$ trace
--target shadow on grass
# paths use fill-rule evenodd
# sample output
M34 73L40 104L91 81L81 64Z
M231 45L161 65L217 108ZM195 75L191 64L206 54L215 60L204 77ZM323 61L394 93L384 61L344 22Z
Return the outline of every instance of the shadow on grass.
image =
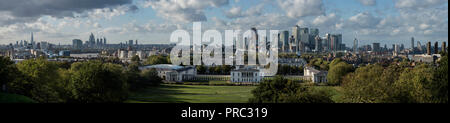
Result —
M182 89L198 89L199 87L188 86L172 85L159 85L161 86L154 87L150 87L133 93L130 97L128 102L133 103L189 103L190 99L179 98L174 96L175 95L196 95L198 94L190 93L183 93Z

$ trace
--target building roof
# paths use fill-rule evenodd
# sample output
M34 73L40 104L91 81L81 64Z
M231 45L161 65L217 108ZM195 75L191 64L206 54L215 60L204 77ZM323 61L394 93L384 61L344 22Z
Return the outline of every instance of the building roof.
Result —
M259 70L255 68L246 66L247 67L239 68L231 71L234 72L259 72Z
M187 67L175 65L167 64L160 64L158 65L143 66L138 68L141 69L156 69L165 70L169 70L180 71L192 68L193 67Z
M304 68L312 72L313 73L318 73L322 72L312 67L307 67L309 66L306 67Z

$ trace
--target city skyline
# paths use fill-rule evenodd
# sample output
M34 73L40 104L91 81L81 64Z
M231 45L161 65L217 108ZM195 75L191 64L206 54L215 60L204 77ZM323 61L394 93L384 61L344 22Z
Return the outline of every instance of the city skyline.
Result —
M50 0L39 1L29 0L25 2L8 2L8 0L2 0L0 6L0 44L7 44L22 40L30 40L30 34L34 32L34 40L38 42L45 41L52 43L71 44L73 39L79 39L86 42L91 32L100 37L108 37L108 43L118 43L130 40L138 40L144 44L150 44L167 43L171 32L177 29L184 29L188 30L192 28L192 22L200 21L204 23L204 30L213 29L223 30L228 29L237 29L248 30L254 27L258 29L276 29L282 31L287 30L292 36L292 27L298 25L302 28L318 28L322 37L327 33L338 34L343 34L343 43L348 47L352 47L356 31L360 46L374 43L389 44L404 44L409 47L412 36L416 41L420 41L424 44L429 41L448 41L448 0L351 0L344 2L329 0L278 0L274 1L266 0L212 0L208 1L192 0L181 1L171 0L120 0L116 1L98 0L89 0L75 1L84 4L75 4L73 0L60 0L56 1Z

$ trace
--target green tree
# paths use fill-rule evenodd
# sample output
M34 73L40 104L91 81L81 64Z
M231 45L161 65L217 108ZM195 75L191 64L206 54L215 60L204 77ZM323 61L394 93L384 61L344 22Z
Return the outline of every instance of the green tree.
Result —
M207 70L207 68L205 67L206 66L200 65L196 67L198 73L201 74L205 74Z
M102 63L98 61L90 61L88 62L84 62L74 63L71 68L72 76L70 82L70 88L73 95L74 100L79 103L93 103L116 102L122 102L127 99L128 95L128 86L126 77L123 73L123 69L122 66L108 63Z
M57 89L58 87L58 83L61 79L59 72L59 68L56 63L47 61L47 59L41 58L36 59L32 59L23 61L18 64L17 65L18 70L22 73L21 78L17 80L10 84L11 89L16 93L24 95L30 97L35 100L39 102L52 103L57 102L61 102L60 96Z
M326 91L311 89L313 88L303 86L298 83L292 81L284 78L280 76L276 76L273 80L266 80L259 85L256 89L252 91L253 97L249 99L249 103L334 103L331 99L331 94L324 92Z
M132 57L131 60L132 62L136 63L140 63L141 60L140 59L138 55L136 55Z
M3 86L5 86L10 82L14 81L19 73L16 67L12 61L8 58L6 57L0 56L0 91L2 91Z
M381 76L383 76L384 69L382 66L376 65L370 65L365 67L359 68L353 73L348 74L344 79L343 84L342 82L343 93L345 102L356 103L378 103L382 102L386 99L389 94L387 91L390 86L386 86L386 84L382 81L381 80Z
M354 69L353 66L344 62L341 62L334 65L332 65L329 71L327 76L328 84L331 85L340 85L342 82L343 77L349 73L351 73L353 70Z
M429 103L431 100L432 95L431 94L431 90L429 90L430 86L432 83L433 73L433 69L427 65L423 64L412 69L413 70L407 69L405 69L401 74L398 79L393 85L393 93L390 101L392 102L409 103Z
M162 64L170 64L170 60L168 56L156 55L155 56L151 56L147 58L147 61L143 64L147 65L151 65Z
M433 73L433 81L431 87L432 98L433 102L440 103L448 103L448 60L448 53L442 53L441 55L442 57L439 62L439 65Z
M141 83L144 87L153 86L157 86L161 84L162 82L162 77L161 79L158 75L158 73L156 69L152 69L148 70L145 70L140 73L142 74L140 74L143 79L142 79Z

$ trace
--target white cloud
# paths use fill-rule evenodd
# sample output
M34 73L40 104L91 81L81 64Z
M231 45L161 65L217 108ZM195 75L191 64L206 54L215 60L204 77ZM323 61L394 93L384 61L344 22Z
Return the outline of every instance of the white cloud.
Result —
M228 5L229 1L230 0L211 0L207 1L201 0L149 0L144 3L144 7L150 7L155 10L157 11L158 15L164 18L172 21L181 22L205 21L207 20L204 10L205 9L216 7L220 7L226 5Z
M427 8L444 4L444 3L448 3L448 0L393 0L396 2L395 5L396 8L407 9L412 9Z
M89 18L96 19L102 19L104 18L110 20L114 17L117 16L123 15L127 13L128 12L132 12L137 11L138 8L136 6L132 5L132 6L127 5L123 5L113 8L107 8L95 9L86 13Z
M335 13L331 13L327 15L322 15L317 17L313 20L313 24L317 26L330 26L334 25L339 22L339 18Z
M287 16L293 18L309 16L312 16L321 15L325 13L325 9L322 0L278 0L278 3L281 8L281 9L285 11Z
M350 17L348 21L349 23L348 25L352 27L363 28L374 28L380 23L381 19L381 18L376 17L371 14L372 13L366 12L361 12L363 13L358 13L357 15Z
M243 11L241 7L237 6L233 7L227 11L226 10L225 15L229 18L237 18L249 16L258 16L262 14L262 9L264 6L264 4L261 4L254 6L245 11Z

